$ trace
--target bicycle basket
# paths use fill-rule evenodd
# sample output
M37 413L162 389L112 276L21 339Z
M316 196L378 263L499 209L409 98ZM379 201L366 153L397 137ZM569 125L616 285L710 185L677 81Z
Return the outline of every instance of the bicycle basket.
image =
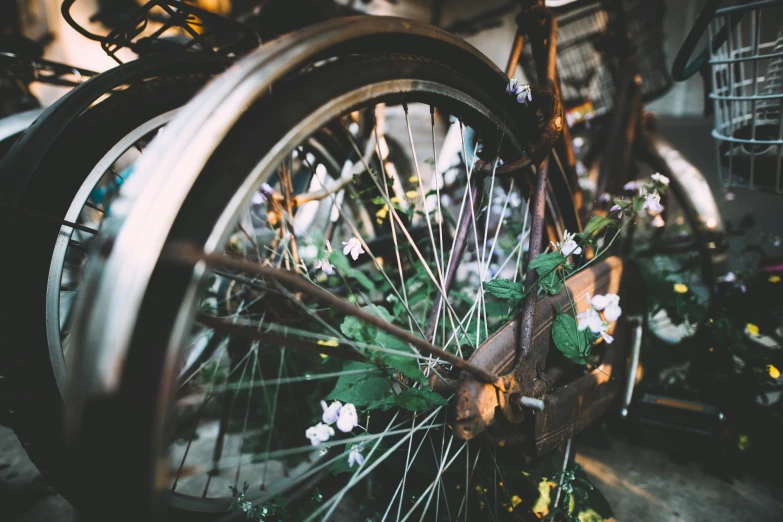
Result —
M783 1L766 0L717 10L708 28L709 41L711 41L709 62L712 82L710 97L714 105L714 123L713 136L716 140L720 180L724 187L738 187L775 192L783 194L781 159L783 152L783 119L780 114L783 96Z
M553 9L558 22L557 58L563 101L570 124L585 119L600 117L611 111L615 92L615 84L611 70L611 45L606 45L620 3L612 0L601 2L572 4L567 11ZM670 87L672 82L667 67L662 45L663 39L663 0L625 0L624 5L627 30L633 39L639 71L643 81L642 88L644 101L650 101L663 95ZM532 82L536 77L530 49L526 48L521 63L526 76Z

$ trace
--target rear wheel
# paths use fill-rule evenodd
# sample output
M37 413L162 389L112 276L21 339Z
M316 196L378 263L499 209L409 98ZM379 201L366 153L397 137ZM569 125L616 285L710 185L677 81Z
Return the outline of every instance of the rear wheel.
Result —
M14 204L17 210L15 226L11 227L7 240L25 254L4 258L4 269L14 274L1 298L5 314L0 314L3 340L2 367L7 377L4 384L9 387L12 414L9 421L33 462L58 491L73 499L72 467L66 459L62 426L63 409L68 373L66 361L69 346L73 304L77 302L89 254L113 199L124 182L127 167L131 165L158 131L210 76L204 73L184 76L160 77L132 85L96 104L76 118L53 141L46 132L40 133L38 143L47 143L46 152L29 172L4 163L4 172L25 181ZM27 150L36 150L36 141L25 143Z
M115 237L79 318L77 336L84 348L77 368L86 393L79 445L91 491L110 503L136 498L134 516L144 517L161 502L185 512L224 513L235 500L228 487L248 485L238 507L283 512L292 520L432 520L464 517L522 520L532 514L514 498L525 482L520 452L453 437L446 408L457 374L450 364L423 355L405 341L327 303L346 300L391 325L465 358L508 319L508 305L485 299L481 284L496 277L522 280L531 221L528 207L532 178L480 177L472 168L476 157L492 163L518 158L536 132L534 119L502 93L488 93L443 64L410 56L382 55L338 60L282 81L240 116L189 189L166 236L168 248L163 254L144 248L143 237L161 223L139 213L141 199L166 198L139 184L133 204L121 200L125 224ZM171 253L182 245L300 274L325 292L319 300L269 278L253 276L230 266L207 268ZM442 137L450 124L460 130L461 149L453 165L438 164ZM391 139L403 145L414 170L403 180L388 152ZM106 466L123 468L127 482L107 488L93 480L106 474ZM564 232L557 209L547 204L546 228L553 241ZM152 168L164 160L166 151L153 145L137 169ZM112 299L129 284L143 293L139 304ZM131 326L126 336L117 339L116 321ZM140 247L131 257L121 254L126 243ZM329 425L330 416L341 401L340 420ZM153 267L148 277L136 268ZM181 371L198 360L196 371ZM115 348L103 349L110 336ZM323 412L322 399L334 410Z

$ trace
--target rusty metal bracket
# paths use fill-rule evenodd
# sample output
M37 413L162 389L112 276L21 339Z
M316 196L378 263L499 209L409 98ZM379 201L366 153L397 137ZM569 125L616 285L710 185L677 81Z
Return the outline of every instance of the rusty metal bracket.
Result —
M460 438L471 439L498 422L507 428L506 435L509 440L518 440L520 427L512 427L526 420L527 412L520 407L520 398L525 397L544 400L546 406L544 410L535 414L537 420L543 414L549 419L555 419L556 414L551 412L552 406L562 410L558 404L550 402L552 385L546 381L556 382L567 371L573 369L575 365L563 357L557 357L551 334L551 330L555 316L561 312L570 313L571 305L564 291L556 296L547 296L539 299L534 313L532 334L529 347L519 359L516 355L522 346L522 319L521 315L502 328L483 344L470 358L471 363L507 380L508 390L502 391L484 384L464 372L460 377L457 385L455 432ZM566 285L574 300L578 313L588 308L584 293L619 293L624 265L620 258L611 257L577 274L566 281ZM615 350L620 351L624 339L618 335L618 340L607 349L606 359ZM493 439L505 440L494 432ZM591 382L603 382L594 375ZM546 374L546 378L541 378L542 373ZM606 377L599 372L597 376ZM567 389L574 387L570 383Z

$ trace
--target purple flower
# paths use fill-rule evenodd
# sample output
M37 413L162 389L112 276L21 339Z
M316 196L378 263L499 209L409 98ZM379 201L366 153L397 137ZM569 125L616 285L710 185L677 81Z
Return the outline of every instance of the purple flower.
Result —
M348 457L349 467L353 467L353 464L356 463L360 466L364 465L365 460L364 456L360 453L363 446L363 443L352 446Z

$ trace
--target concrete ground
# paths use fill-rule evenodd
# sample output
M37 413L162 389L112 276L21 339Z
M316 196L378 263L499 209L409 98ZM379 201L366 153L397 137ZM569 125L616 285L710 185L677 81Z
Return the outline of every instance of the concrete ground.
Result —
M763 482L752 476L743 476L728 482L705 470L702 462L650 448L636 446L622 439L610 438L603 447L580 445L576 456L595 485L609 501L618 522L778 522L783 520L783 487Z

